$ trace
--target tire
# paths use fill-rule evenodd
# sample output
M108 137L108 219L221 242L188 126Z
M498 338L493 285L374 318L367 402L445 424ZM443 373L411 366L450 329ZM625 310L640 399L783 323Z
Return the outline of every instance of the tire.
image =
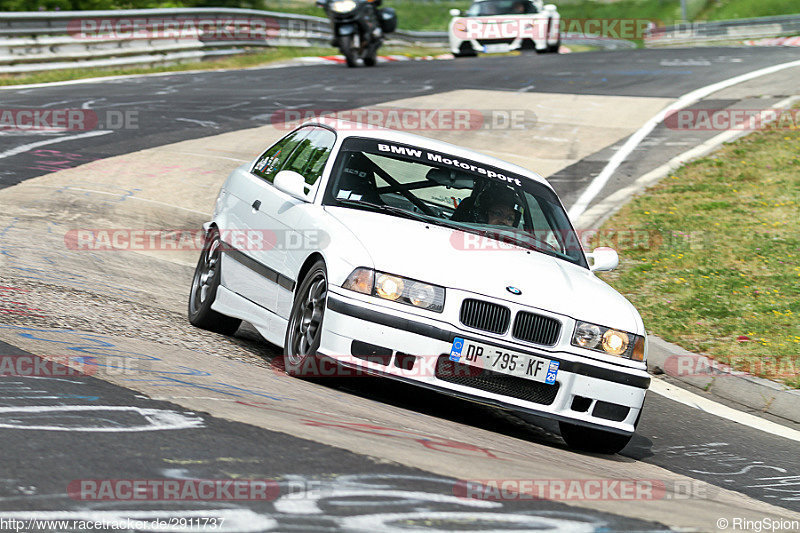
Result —
M555 44L547 46L547 53L554 53L558 55L561 44L561 40L559 37L559 39Z
M322 326L327 300L327 276L325 264L322 260L318 260L310 269L297 290L291 311L284 344L284 369L287 374L297 377L309 378L318 376L319 359L317 353L321 340Z
M364 65L368 67L372 67L376 65L377 61L378 45L370 46L369 50L363 58Z
M346 63L348 67L352 68L357 66L357 60L356 53L353 47L353 35L347 35L339 37L339 46L340 50L344 56Z
M453 54L455 58L472 57L477 57L478 54L474 50L469 43L465 42L466 43L462 43L459 49L459 52Z
M615 454L621 451L629 442L633 435L622 435L601 430L580 426L565 422L559 422L559 426L562 437L570 448L587 452L606 454Z
M212 228L206 236L203 250L197 264L193 278L188 305L188 319L191 324L198 327L226 335L233 335L241 324L241 320L227 316L213 310L211 306L215 300L221 277L221 242L217 228Z

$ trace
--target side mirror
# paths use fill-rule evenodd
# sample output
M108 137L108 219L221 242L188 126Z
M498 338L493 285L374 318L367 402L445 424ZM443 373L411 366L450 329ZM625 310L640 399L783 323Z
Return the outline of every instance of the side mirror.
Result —
M619 263L619 258L618 254L614 249L606 247L600 247L595 249L590 253L586 255L589 262L591 271L610 271L615 269Z
M279 190L287 194L296 198L307 202L308 198L305 191L306 185L305 178L295 171L287 170L282 170L274 177L273 185Z
M461 11L458 9L452 8L454 9L450 9L449 12L450 16L456 17L461 15Z
M555 4L546 4L543 6L543 10L549 12L553 12L557 11L557 8Z

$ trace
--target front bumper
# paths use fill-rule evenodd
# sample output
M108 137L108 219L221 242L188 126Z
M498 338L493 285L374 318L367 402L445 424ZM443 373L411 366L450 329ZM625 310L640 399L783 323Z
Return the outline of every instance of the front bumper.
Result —
M478 402L622 434L633 434L651 378L644 369L617 366L562 351L550 352L482 336L448 323L387 307L331 290L329 293L320 353L348 366L361 368L373 373L412 383ZM455 337L461 337L560 362L556 384L550 385L484 370L481 378L443 371Z

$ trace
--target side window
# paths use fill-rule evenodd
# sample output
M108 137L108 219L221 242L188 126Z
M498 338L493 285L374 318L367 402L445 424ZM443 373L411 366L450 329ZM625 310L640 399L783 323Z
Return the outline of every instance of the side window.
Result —
M294 171L303 176L309 187L313 186L321 175L336 140L335 134L329 130L313 126L310 133L300 143L282 169Z
M282 168L286 160L309 133L310 128L304 128L289 134L267 150L259 159L256 163L253 169L253 173L271 183L273 182L275 176Z

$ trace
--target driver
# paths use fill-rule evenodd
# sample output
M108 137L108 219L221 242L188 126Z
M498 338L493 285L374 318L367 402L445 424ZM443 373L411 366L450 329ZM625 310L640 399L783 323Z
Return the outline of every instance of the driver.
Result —
M506 186L502 185L493 185L487 187L481 194L476 203L476 207L479 212L479 220L484 220L488 225L515 227L518 225L520 218L520 212L518 208L519 201L515 192Z

